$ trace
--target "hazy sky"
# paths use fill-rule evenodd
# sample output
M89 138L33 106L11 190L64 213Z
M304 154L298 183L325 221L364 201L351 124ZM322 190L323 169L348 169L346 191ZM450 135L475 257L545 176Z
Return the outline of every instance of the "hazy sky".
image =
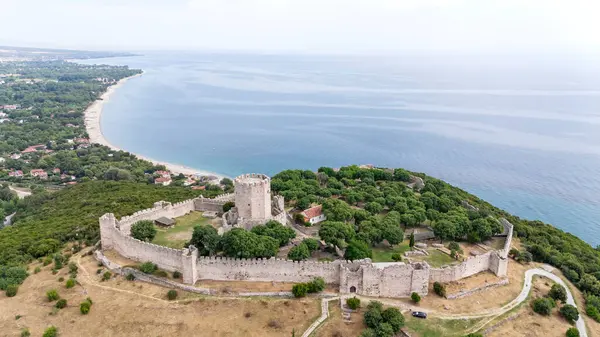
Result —
M600 0L324 0L0 0L0 44L74 48L139 50L150 49L176 49L180 50L219 49L277 51L335 52L453 51L561 51L579 53L586 51L600 51Z

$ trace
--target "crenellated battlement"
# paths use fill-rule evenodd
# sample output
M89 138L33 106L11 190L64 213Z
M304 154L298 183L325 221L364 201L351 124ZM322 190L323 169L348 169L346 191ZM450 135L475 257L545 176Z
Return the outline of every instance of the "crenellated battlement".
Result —
M252 173L250 174L246 174L238 176L234 179L234 183L237 187L238 185L251 186L253 187L258 186L270 186L270 177L263 174Z

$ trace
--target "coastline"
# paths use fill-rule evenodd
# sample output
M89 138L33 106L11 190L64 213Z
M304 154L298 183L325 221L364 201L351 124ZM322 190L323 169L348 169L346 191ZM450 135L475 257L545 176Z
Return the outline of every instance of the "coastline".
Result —
M104 136L101 129L101 118L105 102L109 101L112 94L130 79L142 76L143 73L121 79L116 84L109 86L105 92L84 111L84 123L91 143L100 144L108 147L116 151L122 151L129 152L110 143ZM163 165L174 174L192 175L192 174L208 176L215 176L220 180L228 176L203 170L200 170L186 166L157 160L135 153L133 153L137 158L151 162L156 165Z

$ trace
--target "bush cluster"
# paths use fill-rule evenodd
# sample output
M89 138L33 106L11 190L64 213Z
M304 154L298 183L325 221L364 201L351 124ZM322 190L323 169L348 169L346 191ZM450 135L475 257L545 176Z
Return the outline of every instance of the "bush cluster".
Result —
M533 311L539 314L547 316L551 314L553 308L557 306L554 300L550 298L546 297L541 297L543 298L538 298L533 301L532 304Z
M439 282L434 282L433 289L434 287L434 292L438 295L442 297L446 297L446 290L445 285Z
M301 283L295 284L292 288L292 292L295 297L304 297L308 293L315 293L323 291L325 287L325 283L323 278L318 277L307 283Z
M92 304L92 300L89 298L86 299L86 300L80 303L80 310L81 314L86 315L88 314L91 308Z
M421 297L418 293L414 292L411 295L411 300L415 303L419 303L421 299Z
M167 292L167 296L168 300L175 300L178 296L178 292L175 290L170 290Z
M46 295L49 302L52 302L58 300L60 297L58 293L55 289L53 289L48 291L47 291Z
M357 297L354 297L346 299L346 304L350 309L355 310L359 308L361 303L360 299L356 298Z
M363 336L391 337L396 335L405 324L405 318L397 308L391 307L383 310L383 303L376 301L371 301L367 307L367 311L364 314L363 321L368 328L360 335Z
M155 264L151 262L145 262L139 266L139 270L143 272L143 273L150 274L154 273L158 268L159 267Z

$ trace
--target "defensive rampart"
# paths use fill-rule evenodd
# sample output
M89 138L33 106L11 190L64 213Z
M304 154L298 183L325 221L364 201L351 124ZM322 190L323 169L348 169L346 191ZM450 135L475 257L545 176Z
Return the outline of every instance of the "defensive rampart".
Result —
M137 212L118 221L112 213L105 214L100 219L102 249L113 249L124 257L141 262L151 261L161 269L169 271L178 271L182 273L184 283L193 284L200 279L231 281L235 280L250 281L305 282L321 276L326 283L338 285L341 293L356 293L370 296L393 297L408 297L413 291L423 295L427 294L428 282L451 282L489 269L500 276L506 275L508 250L512 239L512 224L503 249L470 258L458 265L445 268L431 268L425 263L373 263L369 260L322 262L306 261L298 262L276 259L238 259L218 257L199 257L197 249L193 246L188 249L173 249L137 240L130 236L130 230L133 223L142 220L153 220L160 217L178 217L194 210L212 210L226 202L226 198L219 200L198 198L173 204L161 201L154 204L153 208Z
M457 265L450 266L443 268L432 268L430 272L430 282L452 282L488 270L499 276L506 276L508 267L508 254L511 245L513 233L513 225L505 219L500 220L505 229L506 240L502 249L488 252L484 254L468 258L467 260Z

